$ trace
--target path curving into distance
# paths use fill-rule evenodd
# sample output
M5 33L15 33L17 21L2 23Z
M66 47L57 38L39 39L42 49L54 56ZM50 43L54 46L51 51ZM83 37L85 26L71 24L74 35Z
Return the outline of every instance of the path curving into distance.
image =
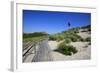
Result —
M47 61L53 61L52 54L51 55L52 50L51 50L49 45L48 44L48 40L46 39L42 41L41 42L39 45L39 47L34 57L33 58L32 62L36 62Z

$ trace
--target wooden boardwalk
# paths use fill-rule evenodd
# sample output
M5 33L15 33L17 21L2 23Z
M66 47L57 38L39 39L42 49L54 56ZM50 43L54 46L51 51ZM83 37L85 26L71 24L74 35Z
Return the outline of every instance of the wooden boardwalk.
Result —
M23 62L26 62L26 59L28 60L27 62L35 62L48 61L53 61L52 54L51 55L52 50L51 50L49 45L48 44L48 39L45 39L37 43L31 43L30 46L28 45L29 46L26 51L27 52L23 51ZM28 59L29 57L29 60Z

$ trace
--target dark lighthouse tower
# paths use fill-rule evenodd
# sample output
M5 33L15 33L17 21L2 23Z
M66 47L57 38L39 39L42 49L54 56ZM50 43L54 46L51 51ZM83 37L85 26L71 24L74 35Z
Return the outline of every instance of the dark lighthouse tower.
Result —
M70 30L71 25L69 21L68 24L67 24Z

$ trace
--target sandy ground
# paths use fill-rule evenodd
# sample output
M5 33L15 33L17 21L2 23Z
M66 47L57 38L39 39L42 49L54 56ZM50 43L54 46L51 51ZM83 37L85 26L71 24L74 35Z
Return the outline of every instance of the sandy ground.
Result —
M75 46L78 51L77 53L72 55L73 56L67 56L62 54L58 52L52 51L52 55L54 60L56 61L61 60L81 60L90 59L91 57L91 45L88 45L88 42L71 42L70 45L74 46L74 48ZM62 42L50 41L48 43L50 46L52 50L56 49L58 44ZM87 32L79 32L78 35L79 35L83 38L86 39L84 38L91 37L91 35Z
M91 47L92 46L88 45L88 42L71 42L70 45L73 45L75 47L77 47L75 48L79 51L77 53L72 55L73 56L67 56L62 54L58 52L52 51L52 56L54 61L62 61L66 60L64 61L69 60L84 60L92 58L91 57ZM56 49L58 44L62 42L50 41L48 41L48 43L50 47L52 50ZM28 54L26 59L25 60L26 64L27 62L31 62L34 56L34 51L33 51Z
M67 56L62 54L58 52L52 51L52 56L54 61L62 61L66 60L64 61L69 60L84 60L92 58L91 57L91 47L89 44L87 47L88 42L74 42L70 43L70 44L77 48L78 52L77 53L72 55L73 56ZM58 44L59 44L59 42L53 41L49 41L49 44L52 50L56 49ZM31 54L30 52L30 56L29 54L27 58L25 61L26 62L31 62L31 59L32 61L34 54L34 50Z
M81 33L78 33L78 35L85 39L85 38L90 37L91 37L91 35L85 32Z
M73 42L70 44L77 48L78 52L76 54L74 54L72 56L67 56L60 53L59 52L52 51L52 56L53 56L53 58L55 61L59 61L59 60L85 60L85 59L90 59L91 56L91 46L89 45L87 46L88 42ZM55 45L55 49L58 43L58 42L54 42L52 41L53 42L53 47ZM56 44L56 45L55 45Z
M51 50L53 50L57 49L57 45L58 45L62 42L64 41L56 42L58 41L48 41L49 47L50 45Z

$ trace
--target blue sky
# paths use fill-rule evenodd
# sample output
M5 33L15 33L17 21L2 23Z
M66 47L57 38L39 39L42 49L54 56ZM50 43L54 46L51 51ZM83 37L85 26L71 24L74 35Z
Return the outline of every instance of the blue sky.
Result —
M70 12L59 12L47 11L43 11L29 10L23 10L23 32L27 33L38 32L46 32L50 34L52 34L60 32L66 30L68 30L68 22L70 22L71 26L71 28L76 27L88 25L92 24L91 23L91 14L89 13L84 13Z

